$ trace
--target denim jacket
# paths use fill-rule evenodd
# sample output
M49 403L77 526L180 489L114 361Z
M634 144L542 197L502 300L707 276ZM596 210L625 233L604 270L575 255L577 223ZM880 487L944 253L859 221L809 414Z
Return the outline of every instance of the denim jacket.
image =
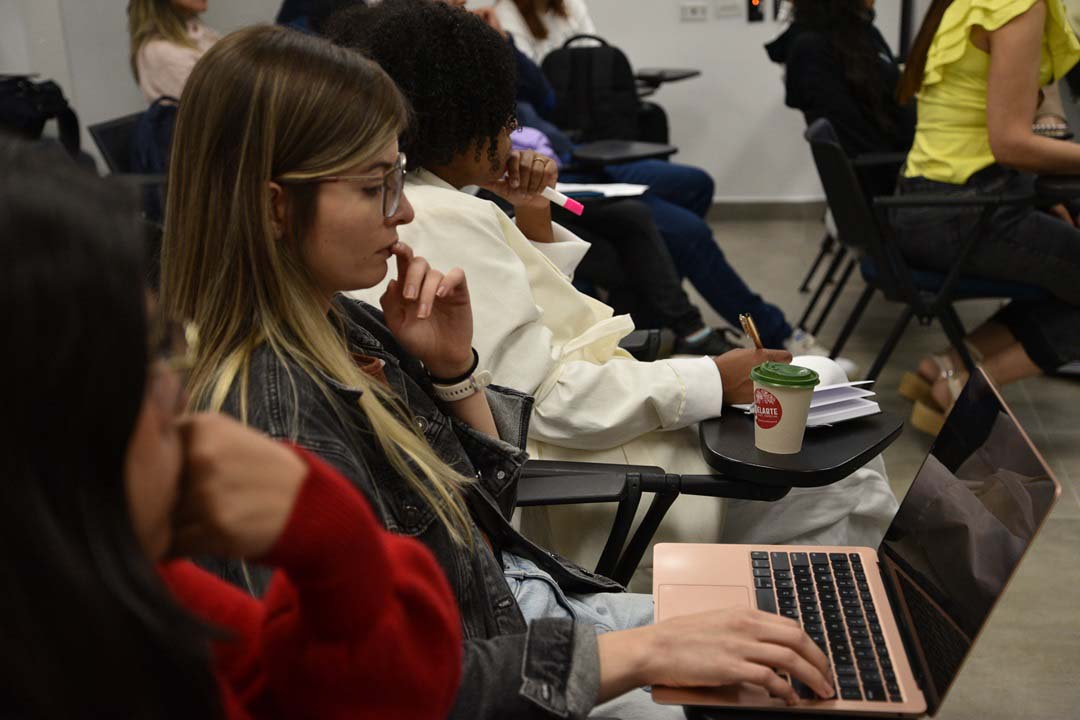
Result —
M552 575L566 592L581 593L622 591L617 583L595 575L539 547L518 533L508 521L516 504L517 478L527 457L524 450L533 398L509 389L492 386L486 390L501 440L488 436L443 413L432 395L432 385L420 362L407 354L392 337L379 311L361 302L340 298L335 301L352 353L382 360L387 381L408 408L417 427L447 464L477 481L467 492L467 502L474 525L493 545L494 555L478 532L471 550L456 544L430 507L394 470L379 447L358 404L360 392L323 377L322 381L339 407L334 408L324 391L292 362L283 363L265 344L252 355L246 399L247 423L279 439L292 441L330 462L363 493L389 531L419 538L435 555L456 593L465 639L463 677L452 718L577 718L586 716L597 698L600 668L594 629L566 619L542 619L527 625L504 578L498 552L509 551L534 562ZM250 589L262 591L269 574L242 569ZM240 382L235 383L223 410L240 416ZM241 578L240 566L218 569L235 582Z

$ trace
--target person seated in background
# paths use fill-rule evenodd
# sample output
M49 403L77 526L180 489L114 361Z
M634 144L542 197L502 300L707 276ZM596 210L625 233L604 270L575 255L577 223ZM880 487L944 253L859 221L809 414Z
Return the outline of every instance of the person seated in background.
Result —
M625 702L652 712L654 704L639 686L655 683L702 686L751 682L795 703L792 687L769 668L783 668L825 696L831 695L824 656L791 620L749 609L712 612L652 626L652 597L623 593L617 584L582 570L525 540L509 523L524 455L519 446L528 427L529 398L508 389L487 387L473 373L471 298L462 269L439 272L397 240L397 230L414 216L404 191L405 162L396 142L409 116L407 103L378 65L322 39L266 25L233 33L208 53L194 70L177 125L178 154L171 171L163 272L163 297L169 310L194 322L199 334L189 386L194 407L220 408L279 438L289 438L339 468L369 499L386 527L422 541L434 552L456 593L465 640L463 676L450 717L470 720L584 718L596 704L631 692ZM394 256L401 278L381 297L382 310L340 296L341 290L377 284ZM508 558L533 574L508 585L499 562ZM682 717L680 708L658 708L653 717ZM261 588L261 573L251 568L252 587ZM216 188L234 188L226 200ZM413 717L402 711L384 717Z
M64 156L26 143L0 139L0 301L13 310L0 316L0 332L15 351L3 353L0 368L10 382L2 415L0 522L3 586L2 714L6 717L69 720L80 718L329 718L444 717L454 699L461 670L459 624L451 590L426 547L383 531L360 495L334 471L311 454L279 444L223 416L183 416L184 394L178 368L186 361L184 333L161 319L141 280L145 272L137 214L118 187L76 167ZM263 601L255 600L180 558L192 555L243 558L278 567Z
M129 0L127 12L130 41L130 65L148 106L163 96L179 99L188 76L197 61L221 36L200 21L199 15L206 12L208 5L207 0Z
M324 22L337 11L354 4L366 5L366 0L284 0L275 18L275 23L305 32L317 34L322 34Z
M515 102L512 55L499 35L470 13L426 0L391 0L378 6L337 16L330 26L330 37L378 61L411 101L416 119L402 143L414 168L405 180L417 219L399 230L402 239L438 266L461 265L470 278L480 366L491 372L498 383L535 395L528 449L532 458L655 465L680 474L711 473L702 459L695 422L720 415L723 403L750 402L750 369L766 359L791 360L787 351L736 350L714 358L698 357L647 363L635 361L618 348L618 341L634 327L627 317L612 317L612 309L574 289L566 275L580 255L582 242L551 221L550 204L539 193L557 180L556 163L542 155L510 151ZM791 542L795 540L876 543L897 506L879 459L838 484L821 490L795 489L778 504L730 500L725 518L722 501L699 497L676 501L658 537L687 541ZM548 509L555 533L531 523L529 534L584 563L598 557L611 521L607 507ZM516 225L492 203L458 192L467 185L486 186L516 207ZM374 301L382 290L377 286L358 295ZM651 560L647 556L638 582L645 582ZM541 510L530 521L544 522Z
M874 23L874 0L800 0L794 6L794 21L786 31L766 46L770 59L785 66L785 104L802 112L808 125L821 118L827 119L836 131L841 145L850 157L866 153L906 153L911 145L915 127L915 109L913 105L900 105L895 95L902 68ZM895 188L897 168L894 164L864 171L863 181L871 195L891 194Z
M600 172L573 171L563 177L568 182L611 182L647 185L648 189L641 198L649 207L679 272L728 323L738 328L738 314L751 313L766 346L785 348L794 354L827 356L829 352L810 333L789 323L782 310L751 290L727 260L705 218L714 201L715 187L711 177L701 168L663 160L644 160L605 166ZM554 94L536 63L575 34L596 32L584 0L500 0L492 10L483 8L482 19L507 38L514 49L519 76L529 81L517 87L523 124L533 124L551 136L556 150L573 147L568 139L560 139L561 132L540 116L553 107ZM846 359L839 359L846 372L854 373L855 365ZM451 4L463 5L462 0L451 0Z
M1036 174L1080 174L1080 146L1036 135L1032 126L1041 87L1061 77L1080 60L1080 43L1068 24L1062 0L998 0L990 4L968 0L935 0L928 10L909 57L899 90L902 103L918 97L918 120L914 142L898 185L898 192L952 196L959 194L1031 194ZM999 386L1050 371L1080 359L1080 230L1070 212L1061 204L1046 211L1031 205L1004 205L993 211L963 269L969 275L1035 285L1049 292L1047 300L1012 302L967 337L972 353ZM966 239L980 220L979 210L954 206L896 209L890 214L898 246L913 266L943 272L951 270ZM952 349L921 361L908 394L919 399L912 418L914 426L936 433L969 375Z

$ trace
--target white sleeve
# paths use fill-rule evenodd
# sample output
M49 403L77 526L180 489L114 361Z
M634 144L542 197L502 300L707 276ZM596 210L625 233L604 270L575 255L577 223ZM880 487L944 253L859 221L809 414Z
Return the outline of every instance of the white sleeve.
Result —
M675 430L720 414L723 393L719 372L710 358L677 359L646 363L627 357L613 357L602 363L572 361L552 368L558 374L549 391L536 398L529 438L569 448L595 450L617 447L653 430Z
M583 240L567 229L553 222L552 226L555 239L554 243L531 242L533 246L550 260L567 279L572 279L577 267L591 246L588 242Z

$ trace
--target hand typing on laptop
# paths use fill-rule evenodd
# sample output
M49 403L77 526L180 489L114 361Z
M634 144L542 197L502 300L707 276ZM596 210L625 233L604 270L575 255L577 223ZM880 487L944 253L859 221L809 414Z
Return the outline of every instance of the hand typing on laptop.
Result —
M598 639L601 670L600 702L615 697L635 687L654 685L673 687L712 687L744 683L761 687L790 705L797 704L799 699L791 684L777 673L784 672L813 689L824 699L835 695L829 660L793 620L750 608L734 608L677 617L638 629L600 635Z

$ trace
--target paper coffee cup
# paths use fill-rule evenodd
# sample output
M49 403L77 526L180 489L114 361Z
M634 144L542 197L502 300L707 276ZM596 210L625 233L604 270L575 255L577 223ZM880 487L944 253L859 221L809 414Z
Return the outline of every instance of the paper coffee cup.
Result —
M755 445L759 450L776 454L794 454L800 452L814 388L820 382L818 374L814 370L794 365L772 362L766 362L750 371L754 385Z

